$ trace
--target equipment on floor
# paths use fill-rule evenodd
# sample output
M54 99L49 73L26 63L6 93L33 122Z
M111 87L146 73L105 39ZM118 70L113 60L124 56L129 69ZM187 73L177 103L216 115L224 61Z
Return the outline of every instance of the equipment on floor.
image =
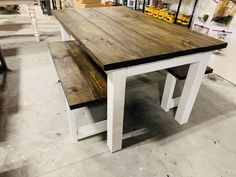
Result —
M5 6L0 6L0 14L20 14L19 9L20 9L19 5L3 5Z
M2 56L2 51L0 46L0 63L1 61L0 68L0 72L3 72L7 70L7 65L5 61L3 54Z
M40 0L40 3L41 9L43 13L44 14L51 15L51 10L56 10L57 8L57 10L61 9L65 9L65 4L64 0Z
M41 9L43 13L43 14L52 15L51 10L50 4L50 0L40 0L40 3ZM54 5L55 1L53 0L54 1L52 1ZM53 4L53 8L54 10L54 6Z

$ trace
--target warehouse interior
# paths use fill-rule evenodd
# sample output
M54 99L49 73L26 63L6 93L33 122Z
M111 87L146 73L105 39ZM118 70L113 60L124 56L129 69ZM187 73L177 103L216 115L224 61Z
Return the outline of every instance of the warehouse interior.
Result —
M213 73L204 76L203 80L189 119L188 123L181 125L174 120L176 109L165 112L160 105L168 71L162 70L138 75L127 78L126 86L124 116L122 149L112 154L107 145L107 133L105 132L80 140L75 143L71 141L70 128L68 121L67 104L61 84L57 79L57 73L47 43L62 41L60 22L53 15L43 14L40 4L34 5L40 41L36 41L33 28L29 21L27 5L20 5L21 14L0 15L0 44L3 56L7 64L7 71L0 73L0 177L57 177L61 176L72 177L110 177L114 176L141 177L232 177L236 176L236 143L235 139L236 131L236 80L235 41L236 17L232 20L231 25L226 28L221 26L217 28L209 21L201 25L208 26L214 38L214 30L225 30L230 32L226 40L228 47L219 53L212 54L209 64L213 69ZM201 14L203 9L212 15L216 5L208 6L204 3L215 3L199 0L192 23L191 29L196 24L200 24L200 18L196 18L196 14ZM105 101L98 107L94 105L89 106L90 114L103 120L107 115L107 106ZM184 86L185 81L177 81L175 95L179 97ZM64 6L70 6L73 2L67 1ZM81 119L82 124L87 124L88 120ZM114 8L112 7L97 7L101 8ZM184 9L189 9L187 4ZM189 12L193 10L191 5Z

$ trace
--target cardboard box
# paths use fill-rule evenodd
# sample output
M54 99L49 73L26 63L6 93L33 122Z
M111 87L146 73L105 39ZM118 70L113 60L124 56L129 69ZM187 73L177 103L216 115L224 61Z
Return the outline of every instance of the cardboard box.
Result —
M103 7L104 5L100 3L88 3L90 4L81 3L80 1L76 0L74 0L73 5L74 8L90 8L99 7Z
M90 8L99 7L103 7L104 5L100 3L95 3L91 4L81 4L81 8Z
M101 3L101 0L77 0L82 4L88 4L97 3Z

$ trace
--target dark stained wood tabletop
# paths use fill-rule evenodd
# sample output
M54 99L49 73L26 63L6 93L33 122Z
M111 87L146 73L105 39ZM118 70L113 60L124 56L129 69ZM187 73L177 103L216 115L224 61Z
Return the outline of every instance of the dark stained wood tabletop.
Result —
M65 29L68 32L75 38L99 66L106 71L109 70L150 62L167 59L175 57L225 48L227 43L208 36L193 31L177 25L171 24L166 22L146 15L140 12L135 11L125 7L103 7L99 8L58 10L53 12L54 15Z

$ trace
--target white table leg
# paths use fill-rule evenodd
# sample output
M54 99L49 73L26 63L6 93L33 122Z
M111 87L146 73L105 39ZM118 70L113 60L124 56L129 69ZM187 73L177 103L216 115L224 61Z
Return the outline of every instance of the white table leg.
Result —
M60 6L60 0L56 0L56 6L57 10L61 9Z
M107 106L107 116L108 114L107 121L107 142L109 149L113 152L120 150L122 147L122 139L123 129L124 109L125 98L126 78L126 69L122 69L118 70L115 70L111 72L107 73L108 77L108 83L107 81L108 87L107 86L108 90Z
M171 100L172 100L175 87L176 83L176 79L172 74L168 73L167 74L166 81L165 83L164 90L161 103L161 107L167 112L169 111L170 107Z
M33 25L34 35L36 39L36 41L40 41L40 35L38 31L37 22L36 18L35 9L33 6L29 6L28 8L29 10L29 14L31 19L32 27Z
M180 100L175 117L175 119L178 123L183 124L187 122L191 113L192 109L193 106L199 90L202 80L204 76L205 71L207 67L208 62L210 58L210 53L206 53L201 59L200 61L192 64L190 66L183 90L181 96Z
M61 33L62 41L67 41L72 40L72 38L70 34L68 33L67 32L61 25Z

